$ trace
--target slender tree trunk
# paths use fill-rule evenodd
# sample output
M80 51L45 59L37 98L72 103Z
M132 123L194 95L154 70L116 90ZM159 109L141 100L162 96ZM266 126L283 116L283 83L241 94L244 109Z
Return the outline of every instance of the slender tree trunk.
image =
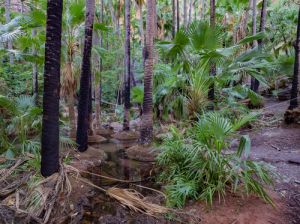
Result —
M264 32L265 30L266 21L267 11L267 0L263 0L262 5L261 13L260 28L260 32ZM258 92L260 83L259 82L257 79L253 78L251 84L252 84L251 89L255 92L257 93ZM258 50L261 51L262 51L263 43L262 39L261 39L259 40L258 41Z
M204 19L205 19L206 5L206 0L202 0L202 5L201 9L202 7L201 14L201 18Z
M177 0L177 2L176 6L177 4L176 8L177 12L176 10L177 14L177 33L179 31L180 27L180 7L179 0Z
M35 100L35 103L37 103L38 91L38 66L36 62L33 62L32 65L32 94ZM37 51L35 47L33 47L32 51L32 55L35 56L37 56ZM32 37L34 38L36 35L36 29L33 29L32 32Z
M155 15L154 20L154 38L157 38L158 36L158 23L157 8L157 3L156 5L157 0L154 0L154 5L155 3L154 8L154 12L155 10L154 15Z
M46 39L45 50L44 84L43 105L42 135L41 144L41 174L46 177L51 175L59 170L59 114L60 80L60 67L61 45L62 21L63 0L48 0L47 11Z
M213 30L215 27L215 0L210 0L210 25ZM208 98L211 102L209 109L214 109L214 104L213 102L215 98L214 86L214 82L213 82L209 90L208 94ZM210 70L210 74L211 76L215 76L216 74L216 66L215 64L211 64Z
M147 144L151 143L153 136L153 112L152 91L152 87L153 65L153 37L154 21L153 19L155 15L152 15L155 13L154 8L154 0L147 0L147 13L146 36L146 52L144 73L144 92L143 111L141 129L141 133L140 140L141 144Z
M187 26L187 21L188 23L187 19L188 19L187 15L188 17L187 12L187 0L184 0L183 3L183 10L184 24L185 29Z
M102 75L103 65L102 58L100 57L98 58L99 64L99 69L100 73L99 82L96 86L95 89L95 113L96 119L95 117L96 123L95 128L98 129L100 129L101 125L101 93ZM100 20L100 23L103 23L104 5L104 2L105 1L101 0ZM100 36L100 40L99 40L101 49L103 46L103 32L101 32ZM95 42L98 44L98 41ZM98 37L98 36L99 35L95 36ZM96 79L95 82L96 84Z
M188 23L189 25L192 21L192 14L193 4L193 0L190 0L189 5L189 16Z
M11 0L5 0L5 13L6 23L9 23L11 20ZM8 41L7 44L7 49L12 51L13 47L12 41ZM13 64L14 62L14 57L12 53L9 53L9 60L10 64Z
M172 0L172 35L173 39L175 37L176 29L176 9L175 0Z
M298 98L297 100L298 94L298 85L300 73L300 6L299 8L298 19L297 32L297 36L296 40L294 44L295 52L295 58L294 71L292 85L291 93L291 97L289 109L292 110L298 107Z
M124 84L124 111L123 130L125 130L125 131L129 130L129 126L130 106L130 85L131 81L130 74L131 67L130 50L130 0L125 0L125 63Z
M78 145L78 150L82 152L87 150L88 144L88 138L89 116L89 105L90 97L91 63L91 51L92 45L93 27L95 4L95 0L86 0L86 11L85 32L84 49L83 53L81 73L80 86L79 100L78 109L77 134L76 141Z
M141 46L145 45L144 44L144 33L143 18L143 4L141 3L136 3L137 7L137 16L139 20L139 29L141 42Z

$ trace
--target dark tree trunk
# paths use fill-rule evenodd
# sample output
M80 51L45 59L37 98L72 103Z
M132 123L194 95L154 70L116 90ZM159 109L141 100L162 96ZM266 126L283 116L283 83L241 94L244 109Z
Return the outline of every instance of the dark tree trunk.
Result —
M297 36L296 40L294 44L295 52L295 58L294 71L292 85L291 93L291 97L289 109L292 110L298 107L298 98L297 100L298 94L298 84L299 80L298 79L300 75L300 8L299 6L298 21L297 32Z
M124 115L123 126L123 130L129 130L129 126L130 106L130 85L131 81L130 74L131 67L130 50L130 0L125 0L125 63L124 84Z
M210 0L210 25L213 30L215 27L215 0ZM211 106L210 104L209 109L213 110L214 108L214 102L213 102L215 98L214 84L213 82L209 90L208 94L208 98L211 102ZM211 64L210 70L210 74L211 76L215 76L216 74L216 66L215 64Z
M177 33L179 31L180 27L180 9L179 0L177 0L177 5L176 3L177 7L176 5L177 15Z
M87 150L88 144L88 138L89 116L89 109L90 93L91 61L91 51L92 45L93 27L95 4L95 0L86 0L86 11L85 32L84 49L83 53L81 73L80 84L80 88L78 108L77 134L76 141L78 145L78 150L82 152Z
M45 48L45 56L44 79L43 109L42 131L41 148L41 174L46 177L51 175L59 170L59 108L60 86L60 67L61 45L62 21L63 0L48 0L47 11L46 39Z
M147 0L147 12L146 35L145 55L144 78L144 92L143 111L141 127L141 133L140 140L141 144L147 144L151 143L153 136L153 112L152 91L152 87L153 65L153 43L154 15L155 11L154 10L155 5L154 4L154 0Z
M173 39L175 37L176 29L176 9L175 0L172 0L172 35Z
M259 32L264 32L265 30L266 21L267 11L267 0L263 0L262 5L261 13L260 28ZM258 92L260 83L259 82L257 79L253 78L251 84L251 89L255 92L257 93ZM263 40L261 39L259 40L258 41L258 50L261 51L262 51L263 44Z

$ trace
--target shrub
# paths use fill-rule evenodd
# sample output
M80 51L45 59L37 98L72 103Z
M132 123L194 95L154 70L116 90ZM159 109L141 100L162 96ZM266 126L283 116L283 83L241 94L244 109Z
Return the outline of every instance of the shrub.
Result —
M249 159L251 144L248 135L240 136L240 143L238 149L232 153L228 152L230 137L237 135L236 131L244 125L255 118L255 115L248 115L233 122L217 113L213 112L200 117L199 122L185 134L181 134L175 127L171 128L171 137L165 140L162 146L162 150L157 159L158 163L163 169L160 179L166 184L166 190L169 206L182 207L185 203L187 199L201 199L212 205L214 195L217 195L220 201L224 197L227 191L236 192L238 191L248 195L252 193L256 194L266 201L272 204L272 200L265 190L263 184L271 185L273 180L269 177L268 170L260 164Z

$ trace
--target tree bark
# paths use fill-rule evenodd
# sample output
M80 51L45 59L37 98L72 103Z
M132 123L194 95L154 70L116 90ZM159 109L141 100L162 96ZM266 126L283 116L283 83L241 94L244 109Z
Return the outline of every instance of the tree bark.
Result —
M60 67L61 45L62 21L63 0L48 0L47 11L46 39L45 48L45 56L44 79L43 109L42 129L41 150L41 174L46 177L51 175L59 170L59 108L60 86Z
M130 106L130 87L131 83L130 72L131 68L130 49L130 0L125 0L125 63L124 84L124 109L123 130L125 130L125 131L129 130L129 126Z
M172 0L172 35L173 39L175 37L176 29L176 9L175 0Z
M260 28L260 32L264 32L265 30L266 21L267 11L267 0L263 0L262 5L261 13ZM251 89L255 92L257 93L259 89L259 86L260 84L258 80L254 78L252 78L252 80L251 85L252 83ZM258 50L261 51L262 51L263 44L263 40L261 39L259 40L258 41ZM256 24L255 27L256 29Z
M183 11L184 22L184 26L186 29L187 25L187 15L188 17L187 12L187 0L184 0L183 3L183 9L184 13Z
M298 19L297 32L297 36L296 40L294 44L295 52L295 58L294 71L292 85L291 93L291 97L289 109L292 110L298 107L298 85L300 73L300 6L299 8Z
M141 133L140 140L141 144L147 144L151 143L153 136L153 112L152 91L152 87L153 65L153 43L154 15L155 11L154 10L154 0L147 0L147 13L146 36L145 56L144 81L144 92L143 111L141 127Z
M84 49L83 53L81 73L80 84L80 88L78 110L77 133L76 141L78 145L78 150L82 152L87 150L88 144L88 138L89 116L89 108L90 94L90 90L91 82L90 84L91 76L91 51L92 45L93 27L95 4L95 0L86 0L86 11L85 32Z
M98 58L99 66L98 68L100 72L99 83L96 83L96 79L95 82L95 116L96 116L95 120L96 122L95 127L96 129L100 129L101 125L101 89L102 79L101 74L103 69L103 65L102 58L100 57ZM99 23L103 23L104 6L104 2L105 1L101 0L100 19ZM96 41L96 45L97 44L100 44L101 49L103 46L103 32L100 33L99 43L98 42L98 40ZM98 38L98 34L96 34L97 40Z
M177 2L176 6L177 4L176 8L177 12L176 10L177 14L177 33L179 31L180 27L180 7L179 0L177 0Z
M5 13L6 23L9 23L11 20L11 1L9 0L5 0ZM9 60L10 64L14 64L14 57L12 53L9 53ZM7 49L12 51L13 47L12 41L8 41L7 44Z
M137 8L137 16L139 20L139 30L141 42L141 46L145 45L144 44L144 33L143 18L143 4L140 2L136 2Z
M188 23L189 25L192 21L192 14L193 4L193 0L190 0L189 5L189 16Z
M215 0L210 0L210 25L213 30L215 27ZM213 82L209 90L208 94L208 98L211 102L211 106L210 104L209 109L213 110L214 108L214 102L213 102L215 98L214 84ZM215 64L211 64L210 70L210 74L211 76L215 76L216 74L216 66Z

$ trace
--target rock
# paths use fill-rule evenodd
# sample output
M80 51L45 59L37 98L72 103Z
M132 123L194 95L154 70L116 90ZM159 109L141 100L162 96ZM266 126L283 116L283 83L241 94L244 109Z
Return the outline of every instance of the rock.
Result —
M134 120L131 120L130 123L130 128L133 129L139 130L141 125L141 120L142 119L138 118Z
M128 141L137 140L139 136L140 135L136 132L132 131L120 131L122 132L118 132L112 136L114 138L120 141Z
M104 137L108 139L112 138L113 132L114 134L113 128L106 128L100 127L99 129L95 129L96 136L97 135L99 135Z
M156 157L157 156L159 151L153 147L149 146L136 145L126 149L126 152L128 156L129 159L136 160L146 162L154 162Z
M91 135L93 136L88 136L88 143L91 144L99 143L103 143L107 142L107 139L99 135Z
M112 122L110 125L110 126L115 132L119 132L122 131L123 127L123 125L118 122Z

